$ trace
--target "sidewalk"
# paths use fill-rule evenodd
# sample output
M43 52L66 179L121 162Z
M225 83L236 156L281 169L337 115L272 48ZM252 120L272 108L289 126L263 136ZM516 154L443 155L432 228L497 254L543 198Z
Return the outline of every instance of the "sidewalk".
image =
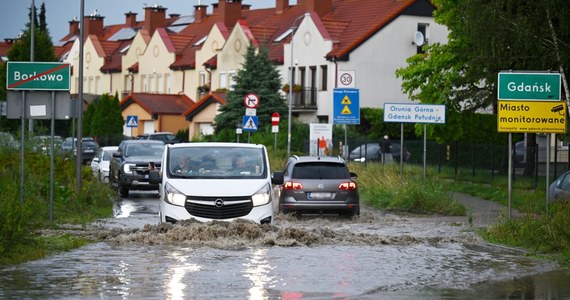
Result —
M492 201L486 200L462 193L454 192L452 194L453 198L466 207L468 217L470 216L472 220L472 225L476 227L486 227L494 224L501 218L507 219L509 217L508 208ZM512 217L520 216L520 212L516 209L512 209L511 212Z

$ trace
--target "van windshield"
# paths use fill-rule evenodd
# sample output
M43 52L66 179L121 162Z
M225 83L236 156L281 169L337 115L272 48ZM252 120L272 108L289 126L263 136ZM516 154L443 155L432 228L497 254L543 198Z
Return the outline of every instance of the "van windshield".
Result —
M239 179L253 179L266 177L266 167L264 163L265 159L264 151L260 148L228 147L204 146L206 147L193 147L173 148L169 149L167 168L170 177L189 178L201 178L224 179L228 178Z

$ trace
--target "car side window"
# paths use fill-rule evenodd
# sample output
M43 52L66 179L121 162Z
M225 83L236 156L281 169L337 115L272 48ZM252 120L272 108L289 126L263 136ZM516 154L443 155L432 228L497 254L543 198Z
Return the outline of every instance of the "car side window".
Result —
M560 188L563 190L570 191L570 176L565 176L561 181Z

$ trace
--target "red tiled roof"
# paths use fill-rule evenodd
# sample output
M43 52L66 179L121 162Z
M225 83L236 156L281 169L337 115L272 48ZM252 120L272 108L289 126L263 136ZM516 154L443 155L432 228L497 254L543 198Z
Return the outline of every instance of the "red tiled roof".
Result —
M139 93L133 93L122 99L120 105L122 110L123 110L130 105L135 103L142 107L146 111L150 114L171 115L181 115L195 104L190 98L185 95L167 95L161 94Z
M206 67L212 69L216 69L217 67L217 55L214 55L203 64Z
M169 66L172 69L194 69L196 66L196 59L195 55L196 51L201 46L193 46L201 39L210 33L214 25L224 27L219 27L222 33L227 30L223 25L217 23L219 18L214 15L209 15L203 19L198 23L190 23L184 30L177 34L179 37L183 37L186 39L186 43L184 47L179 53L175 62Z
M323 23L329 32L335 44L334 49L326 55L330 58L335 57L340 58L344 57L392 21L411 5L418 0L399 0L401 1L387 0L364 1L358 0L335 0L333 5L334 10L322 18Z
M193 106L183 113L183 114L188 121L192 121L193 118L211 104L216 103L223 105L227 104L226 103L226 93L213 92L208 94L201 99Z
M138 73L139 69L139 62L137 62L135 63L127 69L128 71L134 73Z

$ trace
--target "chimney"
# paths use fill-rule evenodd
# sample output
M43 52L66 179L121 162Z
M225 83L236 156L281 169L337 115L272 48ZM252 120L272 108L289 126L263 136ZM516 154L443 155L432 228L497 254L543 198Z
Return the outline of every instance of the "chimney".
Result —
M171 13L173 14L169 14L169 18L173 20L177 20L180 16L180 14L176 13Z
M125 13L126 18L125 20L125 24L129 27L136 27L136 19L137 13L131 12L130 11L127 13Z
M233 27L241 17L241 13L242 5L241 0L219 0L218 6L218 10L220 17L221 15L222 20L227 27Z
M303 1L298 1L301 2L305 2L307 12L316 12L321 18L328 14L328 13L332 12L332 0L305 0Z
M104 29L103 22L104 17L98 14L96 10L94 10L96 11L89 16L84 19L85 27L85 34L88 35L96 35L100 34L103 30Z
M144 28L152 35L157 28L166 28L166 8L156 4L153 5L144 7L145 13L144 24Z
M282 14L289 6L289 0L276 0L276 4L275 13L278 14Z
M75 17L73 20L69 21L69 35L70 35L74 36L79 34L79 22Z
M195 5L195 10L194 15L195 21L196 23L200 23L206 16L207 14L207 5Z

